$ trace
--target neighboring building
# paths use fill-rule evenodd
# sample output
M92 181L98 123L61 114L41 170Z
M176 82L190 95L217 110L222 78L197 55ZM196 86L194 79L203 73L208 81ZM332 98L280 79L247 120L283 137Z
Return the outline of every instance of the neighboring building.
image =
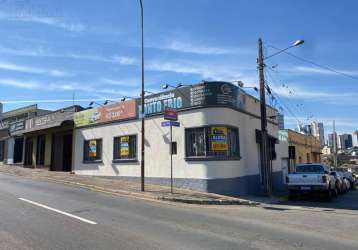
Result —
M288 165L289 172L293 172L295 165L303 163L316 163L321 161L321 146L319 140L313 136L300 133L289 129L279 130L279 140L288 143L289 160Z
M145 97L145 179L147 183L170 184L170 150L173 149L173 173L175 186L208 192L232 195L259 194L262 190L261 179L260 148L260 102L255 98L247 94L233 84L225 82L206 82L198 84L179 88ZM140 100L137 99L75 113L75 138L74 173L83 175L109 176L126 179L136 179L140 177L141 150L140 145L141 130L140 111ZM282 185L282 169L281 156L277 156L276 147L278 131L278 120L268 119L269 149L272 167L273 183L274 187ZM163 125L163 112L166 107L178 109L180 127L172 127L173 143L170 145L170 128ZM276 116L278 111L268 106L267 111L267 117Z
M352 141L353 147L358 147L358 130L357 130L353 133L352 137Z
M279 129L283 129L285 128L284 121L284 115L280 113L278 113L277 117L278 117L277 121L278 119L278 127Z
M24 128L17 132L22 133L25 137L24 164L26 166L37 168L42 167L46 167L53 171L72 171L73 141L73 131L74 127L73 114L84 109L79 106L72 106L64 108L43 115L34 117L26 120Z
M332 150L331 147L330 147L326 145L322 148L322 154L324 155L328 155L332 154Z
M3 161L8 164L19 163L21 164L23 162L23 158L24 138L22 134L12 135L12 132L23 129L24 127L25 120L35 116L44 114L50 111L39 109L37 108L37 104L24 107L20 108L6 112L1 112L0 127L0 161ZM2 110L2 103L1 108Z

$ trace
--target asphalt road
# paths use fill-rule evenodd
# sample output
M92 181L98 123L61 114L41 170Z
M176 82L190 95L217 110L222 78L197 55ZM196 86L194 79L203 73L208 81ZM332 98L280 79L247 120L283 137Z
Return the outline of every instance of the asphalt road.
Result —
M75 187L0 174L0 249L143 249L358 249L358 210L353 207L325 208L324 206L312 207L313 203L260 207L233 206L223 207L206 207L171 204L111 196ZM358 191L356 190L340 198L339 203L358 203Z

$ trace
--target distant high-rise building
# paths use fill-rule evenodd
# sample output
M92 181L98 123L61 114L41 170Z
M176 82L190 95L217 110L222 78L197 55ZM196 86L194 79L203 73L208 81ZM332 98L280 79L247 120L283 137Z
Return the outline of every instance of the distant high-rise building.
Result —
M285 125L284 127L284 115L280 113L279 112L277 116L278 120L278 128L280 129L284 129Z
M339 145L340 147L338 148L343 149L347 149L353 147L352 139L352 135L350 134L341 134L343 135L339 135L339 139L340 145Z
M352 138L352 143L354 147L358 147L358 130L357 130L353 133Z
M320 142L320 143L322 147L325 143L324 132L324 128L323 123L317 122L311 122L313 123L299 126L299 132L307 135L311 135L318 139Z
M315 137L320 140L321 146L323 146L325 142L324 133L324 128L323 123L319 122L312 122L310 126L311 130L311 134Z
M3 110L3 105L0 101L0 120L2 118Z

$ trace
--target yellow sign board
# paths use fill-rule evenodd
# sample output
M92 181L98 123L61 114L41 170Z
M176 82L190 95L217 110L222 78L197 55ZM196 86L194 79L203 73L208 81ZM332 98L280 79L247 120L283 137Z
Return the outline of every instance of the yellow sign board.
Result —
M227 131L227 128L225 127L211 127L211 147L213 151L228 151Z

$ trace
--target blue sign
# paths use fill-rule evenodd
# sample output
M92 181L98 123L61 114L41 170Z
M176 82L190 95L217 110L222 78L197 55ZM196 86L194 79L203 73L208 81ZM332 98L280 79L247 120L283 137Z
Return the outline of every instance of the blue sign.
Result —
M174 121L163 121L161 124L162 128L163 127L171 126L180 127L180 122Z

